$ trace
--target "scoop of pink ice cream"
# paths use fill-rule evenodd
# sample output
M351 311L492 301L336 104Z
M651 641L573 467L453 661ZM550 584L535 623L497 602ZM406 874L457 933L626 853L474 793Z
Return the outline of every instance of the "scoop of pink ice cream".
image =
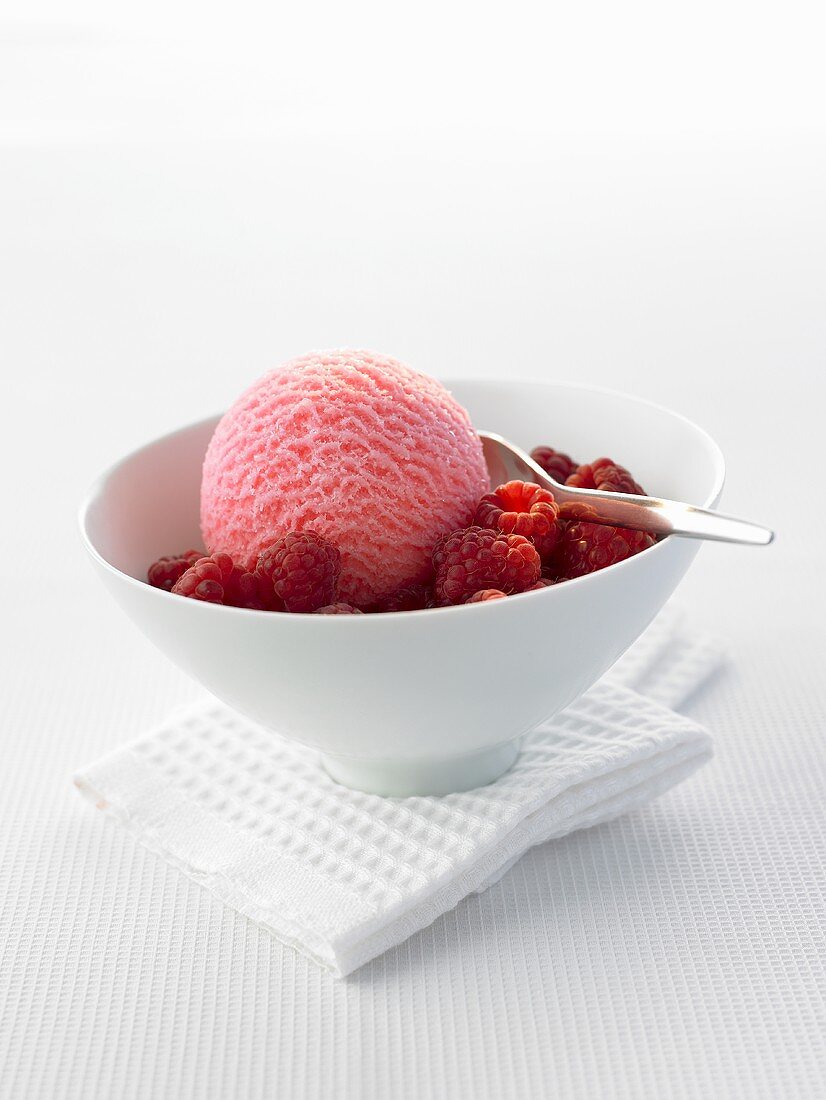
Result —
M290 531L313 530L338 546L342 560L339 599L363 606L428 576L431 550L440 535L470 523L479 497L490 488L481 446L467 413L441 384L389 358L365 351L344 350L306 355L275 369L254 383L221 419L210 442L204 462L201 499L201 526L209 551L224 550L245 567L252 567L261 549Z

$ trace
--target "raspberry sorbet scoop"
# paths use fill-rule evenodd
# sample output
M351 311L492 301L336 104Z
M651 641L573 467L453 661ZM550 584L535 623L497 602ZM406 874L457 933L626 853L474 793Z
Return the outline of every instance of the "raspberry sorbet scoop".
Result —
M342 554L338 599L362 607L429 577L431 550L441 535L470 524L479 497L490 489L480 442L465 411L442 385L392 359L365 351L344 350L306 355L266 374L245 392L219 422L205 456L201 496L201 527L207 549L229 553L237 564L252 570L261 550L289 532L312 530L334 544Z

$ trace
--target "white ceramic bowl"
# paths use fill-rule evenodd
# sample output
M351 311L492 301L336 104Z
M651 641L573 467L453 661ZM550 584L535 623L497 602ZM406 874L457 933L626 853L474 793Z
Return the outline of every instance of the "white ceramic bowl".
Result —
M267 613L211 605L167 594L144 583L147 566L160 555L201 545L198 516L201 463L217 417L165 436L126 457L102 476L81 508L80 523L85 545L104 584L143 633L182 668L230 706L264 726L318 749L329 774L347 786L388 795L441 794L482 785L502 774L516 760L522 735L575 700L613 664L652 620L684 574L700 543L671 537L638 556L594 574L540 591L483 604L392 614L339 617ZM725 469L720 450L704 431L675 413L630 396L582 387L524 382L457 381L448 384L478 428L497 432L528 449L544 441L587 460L608 453L629 467L650 492L708 507L718 503Z

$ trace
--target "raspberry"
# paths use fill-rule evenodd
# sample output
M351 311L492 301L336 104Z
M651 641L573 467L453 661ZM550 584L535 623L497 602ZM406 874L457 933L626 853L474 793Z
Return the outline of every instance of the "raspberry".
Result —
M553 586L556 582L556 580L542 575L539 580L526 591L531 591L540 590L547 587Z
M200 558L182 574L172 587L172 593L205 602L224 603L225 589L235 568L229 555L219 552L209 556Z
M432 591L429 586L422 584L417 584L402 589L379 601L372 610L379 612L394 612L424 609L432 605Z
M593 463L581 465L567 479L566 484L572 487L638 495L646 495L644 490L634 479L629 471L609 458L597 458Z
M531 458L551 477L561 484L565 483L567 479L577 468L577 463L568 455L548 446L542 445L531 450Z
M183 554L171 556L163 556L153 563L148 569L147 578L150 585L166 591L170 591L179 578L197 561L204 556L200 551L192 550L187 550Z
M621 561L653 545L655 540L647 533L585 522L572 522L567 524L556 550L555 559L560 579L571 579L585 575Z
M475 593L467 598L464 602L467 604L486 602L503 598L507 598L505 593L497 589L485 589Z
M268 580L254 572L246 572L235 566L224 584L224 603L230 606L257 610L284 611L284 605L275 592Z
M337 585L341 567L339 549L313 531L302 531L287 534L262 551L259 555L255 573L272 587L275 594L283 603L286 610L292 612L312 612L335 602Z
M548 556L556 543L558 534L557 519L560 511L551 492L535 484L522 481L514 480L500 486L493 492L482 497L477 507L474 523L479 526L524 536L533 542L541 556Z
M441 537L433 551L433 562L436 572L434 588L435 603L439 606L460 603L471 594L486 588L496 588L508 594L525 590L539 579L541 564L537 549L529 540L518 534L509 534L474 526Z
M348 603L338 602L317 609L313 614L334 615L342 615L353 614L360 615L364 613L361 610Z

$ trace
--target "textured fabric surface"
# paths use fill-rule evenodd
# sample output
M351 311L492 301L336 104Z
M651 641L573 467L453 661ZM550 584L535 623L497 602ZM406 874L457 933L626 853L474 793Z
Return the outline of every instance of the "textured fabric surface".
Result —
M212 700L171 716L161 727L79 772L74 782L98 808L112 814L136 837L235 908L337 974L346 974L423 928L471 892L487 888L531 846L611 819L650 800L687 776L711 755L708 735L694 723L624 687L600 683L567 710L526 738L518 761L504 777L489 786L441 798L386 799L350 791L329 780L312 751L276 737ZM668 643L706 651L706 661L713 661L714 647L690 644L666 625L644 642L639 655L627 653L621 673L644 690L648 679L656 686L658 657L667 661ZM689 661L684 672L672 666L666 689L681 697L698 687L699 661Z

